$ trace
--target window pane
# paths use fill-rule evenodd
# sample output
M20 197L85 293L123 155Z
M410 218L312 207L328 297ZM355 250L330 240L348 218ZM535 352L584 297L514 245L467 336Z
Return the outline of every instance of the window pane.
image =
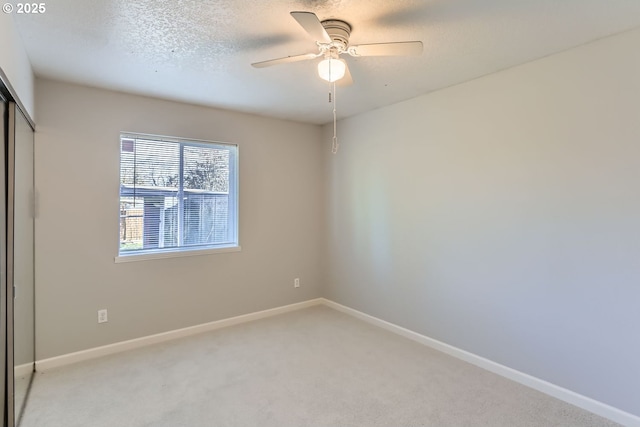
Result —
M187 195L185 199L184 210L185 245L203 245L215 243L225 243L229 241L228 218L229 220L229 196L226 194L202 194L200 195Z
M215 148L207 146L195 146L192 145L184 147L184 188L210 191L228 193L229 189L229 150L225 148Z
M144 187L158 187L177 188L179 184L179 144L168 142L137 139L135 141L128 139L123 139L121 153L121 183L127 185L135 185L139 188Z

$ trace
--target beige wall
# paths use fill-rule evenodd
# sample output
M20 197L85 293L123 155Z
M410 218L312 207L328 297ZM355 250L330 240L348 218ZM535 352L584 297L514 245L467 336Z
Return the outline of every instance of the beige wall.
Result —
M326 297L640 416L640 341L638 337L640 289L640 38L639 29L440 91L339 122L340 153L326 156L328 194L327 219Z
M0 12L0 68L7 77L14 90L30 116L34 119L34 77L28 57L24 49L11 15Z
M51 81L37 80L36 185L39 195L39 214L36 220L36 278L37 360L80 350L310 299L320 296L320 246L322 206L321 127L146 98ZM115 264L118 248L119 134L126 131L230 142L239 144L240 219L240 252ZM98 325L96 315L100 308L108 308L110 322ZM301 277L302 288L293 289L294 277Z

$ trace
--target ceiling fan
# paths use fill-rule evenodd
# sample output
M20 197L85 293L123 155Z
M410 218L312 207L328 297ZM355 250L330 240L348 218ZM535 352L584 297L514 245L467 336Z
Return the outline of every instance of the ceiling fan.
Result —
M412 41L366 44L350 46L349 41L351 27L347 22L336 19L330 19L322 21L312 12L295 11L290 14L316 42L318 49L318 53L309 53L253 63L252 66L258 68L313 59L323 57L322 61L318 65L318 72L321 78L330 82L341 80L341 83L350 84L352 79L346 63L340 56L345 53L354 57L375 56L394 56L419 55L423 49L422 41Z

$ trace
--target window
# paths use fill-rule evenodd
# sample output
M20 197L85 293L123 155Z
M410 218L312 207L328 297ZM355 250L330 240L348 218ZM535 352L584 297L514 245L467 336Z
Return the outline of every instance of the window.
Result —
M168 253L183 253L187 251L217 249L238 247L237 208L237 146L229 144L132 134L122 134L120 140L120 209L119 252L120 258L132 255L148 255L144 258L152 258Z

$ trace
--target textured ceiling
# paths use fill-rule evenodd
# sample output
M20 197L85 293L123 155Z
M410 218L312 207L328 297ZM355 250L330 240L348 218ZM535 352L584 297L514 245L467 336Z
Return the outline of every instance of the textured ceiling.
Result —
M640 0L308 0L288 1L238 0L50 0L46 12L40 15L13 15L36 74L40 76L121 91L319 124L332 120L331 108L327 101L328 84L317 77L315 60L258 69L249 66L253 62L316 51L315 44L290 15L290 11L312 11L321 19L339 18L352 24L351 44L412 40L424 41L424 53L417 57L346 57L355 84L338 88L338 116L342 118L393 103L545 56L600 38L640 26Z

